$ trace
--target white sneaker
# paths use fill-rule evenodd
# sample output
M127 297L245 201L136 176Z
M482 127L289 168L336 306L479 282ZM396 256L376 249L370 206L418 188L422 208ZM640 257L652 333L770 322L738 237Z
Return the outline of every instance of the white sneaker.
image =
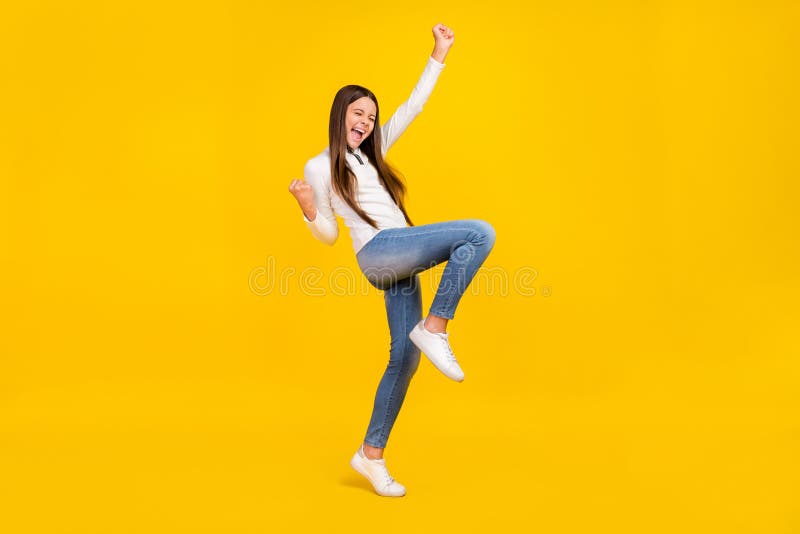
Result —
M404 496L406 492L405 487L393 479L390 475L386 467L384 459L369 459L363 454L363 444L350 461L350 465L359 473L369 480L378 494L383 496L394 497Z
M464 380L464 374L459 365L452 351L448 341L448 333L437 333L431 332L425 328L424 323L425 319L422 319L412 330L409 334L410 340L424 353L437 369L450 378L456 381L460 382Z

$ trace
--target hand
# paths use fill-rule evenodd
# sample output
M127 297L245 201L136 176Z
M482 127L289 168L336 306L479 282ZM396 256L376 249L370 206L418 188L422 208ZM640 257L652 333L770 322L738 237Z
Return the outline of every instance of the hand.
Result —
M301 208L305 212L311 212L314 205L313 200L313 189L308 183L301 179L293 179L289 186L289 191L296 199Z
M436 25L432 29L435 42L435 47L443 51L448 51L453 44L454 40L454 34L453 30L440 23Z

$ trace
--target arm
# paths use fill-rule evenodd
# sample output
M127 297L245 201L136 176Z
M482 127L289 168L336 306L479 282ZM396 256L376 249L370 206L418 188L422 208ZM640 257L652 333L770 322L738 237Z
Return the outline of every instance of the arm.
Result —
M313 160L307 163L304 169L306 181L298 180L293 180L289 188L290 192L294 195L303 213L303 219L313 236L327 245L333 245L338 237L338 225L330 201L330 195L325 183L326 173L314 167Z
M434 49L420 78L407 101L402 104L382 127L381 132L383 140L382 149L384 155L415 118L422 110L435 85L439 75L444 67L444 61L454 40L454 35L452 30L442 24L438 24L432 29L435 41Z

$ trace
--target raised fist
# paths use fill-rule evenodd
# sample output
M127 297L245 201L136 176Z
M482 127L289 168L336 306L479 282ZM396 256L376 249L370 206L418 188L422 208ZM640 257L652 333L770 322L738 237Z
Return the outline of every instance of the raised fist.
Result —
M435 42L435 46L442 49L447 50L451 47L454 41L454 34L453 30L440 23L436 25L432 29Z

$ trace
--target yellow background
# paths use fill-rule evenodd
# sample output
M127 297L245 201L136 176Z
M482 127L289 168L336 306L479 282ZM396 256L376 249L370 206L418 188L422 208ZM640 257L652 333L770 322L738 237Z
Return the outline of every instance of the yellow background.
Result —
M799 533L800 286L798 152L798 3L789 1L591 1L515 3L502 0L473 6L458 2L20 2L0 8L0 245L3 295L0 375L0 530L10 533L292 532L472 532ZM484 268L507 275L535 270L534 295L483 289L465 298L449 331L468 379L455 385L423 360L387 449L388 466L410 493L400 500L380 499L347 465L366 428L375 388L388 356L388 334L381 294L361 285L347 230L332 249L312 239L286 186L327 143L327 115L334 93L347 82L366 85L379 96L384 121L408 95L432 50L431 27L441 21L455 29L455 44L427 108L389 154L409 184L408 208L416 224L476 216L494 223L499 239ZM332 292L331 273L347 273L359 291ZM270 267L288 278L285 290L264 291ZM429 305L439 267L425 274L424 304Z

